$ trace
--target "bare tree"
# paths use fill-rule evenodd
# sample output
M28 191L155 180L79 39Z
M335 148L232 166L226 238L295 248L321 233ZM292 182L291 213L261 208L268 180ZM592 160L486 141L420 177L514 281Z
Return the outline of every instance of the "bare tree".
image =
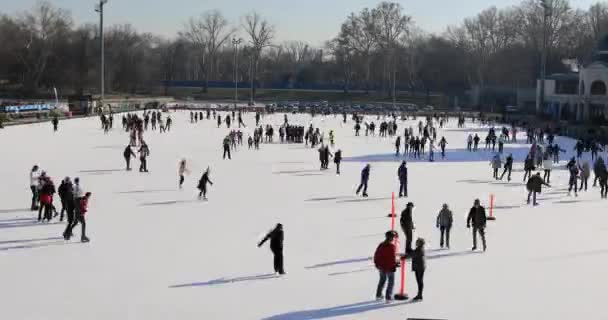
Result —
M367 94L370 88L371 66L371 59L374 52L378 48L379 40L380 24L378 11L372 10L365 8L356 16L353 12L342 25L340 35L341 41L361 56L364 61L365 71L365 88Z
M229 21L223 16L221 12L217 10L205 12L202 17L203 28L206 33L208 58L208 62L209 78L214 78L217 73L216 67L218 50L223 46L235 31L234 29L229 29Z
M72 20L69 12L62 9L55 8L50 2L40 1L30 11L21 13L15 20L20 39L18 41L17 54L24 67L24 85L27 92L36 92L47 67L47 64L53 52L53 50L59 43L61 39L70 29L72 25Z
M249 37L253 51L252 60L252 82L254 82L257 77L258 71L258 65L262 50L269 45L274 38L275 32L274 27L257 12L252 12L252 13L245 15L243 19L243 28ZM252 84L251 100L255 100L255 86Z
M397 67L396 55L397 41L402 35L408 32L411 22L411 17L403 13L403 8L399 3L391 2L381 2L374 10L379 20L379 46L383 49L385 56L384 78L389 80L385 83L394 89L396 80L396 75L395 71ZM386 88L391 95L395 93Z

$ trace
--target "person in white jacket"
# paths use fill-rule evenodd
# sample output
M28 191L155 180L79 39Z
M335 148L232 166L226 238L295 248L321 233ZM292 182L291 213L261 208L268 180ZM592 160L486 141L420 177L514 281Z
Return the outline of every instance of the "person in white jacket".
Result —
M38 192L39 184L40 170L38 165L34 165L30 173L29 180L30 178L30 188L32 193L31 208L32 211L36 211L38 208Z

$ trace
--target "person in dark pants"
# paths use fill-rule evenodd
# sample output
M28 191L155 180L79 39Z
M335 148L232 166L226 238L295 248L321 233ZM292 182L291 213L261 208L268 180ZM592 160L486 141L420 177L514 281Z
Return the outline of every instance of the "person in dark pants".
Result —
M85 216L88 210L88 203L91 193L87 192L84 197L80 199L78 205L79 205L78 209L79 209L71 226L69 230L68 234L64 235L65 240L69 240L72 234L73 229L80 221L81 227L81 242L85 243L90 241L86 234L86 223Z
M230 144L230 140L229 137L226 137L223 141L223 159L226 159L226 156L228 156L228 159L231 160Z
M507 179L510 183L511 180L511 177L513 165L513 158L512 154L509 154L506 159L505 161L504 168L503 172L500 178L501 181L504 177L507 172L508 174Z
M127 146L123 152L123 156L125 160L126 164L126 170L128 171L132 170L131 169L130 165L131 157L136 157L136 155L132 150L130 145L127 145Z
M569 174L570 172L569 185L568 196L570 196L573 188L574 188L574 192L576 197L578 197L578 185L579 173L580 173L577 165L575 164L576 165L569 166Z
M379 244L374 254L374 263L379 272L379 280L376 292L376 299L379 300L385 298L387 302L393 301L392 293L394 285L394 274L397 268L396 255L396 248L394 244L395 232L391 231L385 232L385 240ZM388 279L388 284L385 297L382 296L382 292L387 281Z
M342 152L339 148L334 154L334 162L336 165L336 174L339 175L340 175L340 165L342 158Z
M55 132L58 131L58 124L59 120L58 120L57 116L55 116L52 121L53 129Z
M206 196L207 190L207 185L208 183L212 185L214 185L213 184L209 177L210 171L209 167L207 169L199 181L198 186L199 191L200 189L199 198L203 197L202 198L202 199L207 200Z
M74 200L75 196L73 183L69 182L68 186L64 191L62 196L60 192L60 194L62 201L62 205L64 205L66 210L67 219L67 223L66 228L63 234L64 239L67 240L72 236L71 231L71 227L75 220L75 202ZM63 208L62 213L63 215Z
M436 225L440 230L441 234L440 243L440 247L443 248L444 246L444 235L445 237L445 243L448 249L450 248L450 231L453 224L453 215L447 204L443 204L442 210L439 213L437 217Z
M61 200L62 208L60 214L60 221L63 221L64 216L64 212L68 212L68 208L73 202L73 186L70 178L66 177L61 183L58 189L58 194Z
M405 254L410 255L413 251L412 246L413 234L413 230L415 229L412 216L412 212L415 205L410 201L406 206L406 208L402 211L400 220L400 224L405 235L406 240L405 245Z
M362 196L364 197L368 197L367 191L369 178L370 170L371 167L368 163L361 172L361 180L360 184L357 189L356 192L357 196L363 188L363 191Z
M147 157L149 156L150 152L149 148L146 143L142 143L142 145L138 151L140 155L140 167L139 171L142 172L148 172L147 165Z
M287 273L284 270L283 248L284 234L283 228L282 224L278 223L274 229L267 234L264 238L258 245L260 248L266 241L270 240L270 248L272 252L274 257L273 262L275 274L276 273L283 275Z
M425 256L425 249L424 251L425 240L419 237L416 242L416 248L413 253L412 258L412 270L415 274L418 289L418 293L413 299L413 301L418 301L423 300L424 279L424 275L426 267Z
M486 215L485 208L480 205L480 200L476 199L474 202L474 206L471 208L467 218L467 228L471 228L471 222L473 226L473 251L477 249L477 233L479 233L481 237L483 245L483 249L485 252L487 248L485 234L485 230L487 219Z
M31 171L30 172L30 189L32 193L31 208L32 211L38 210L39 194L38 189L40 182L39 183L40 174L38 165L34 165Z
M532 157L529 153L524 162L524 169L525 173L523 179L524 182L530 177L532 176L532 171L535 170L535 166L533 157Z
M398 176L400 184L399 191L399 197L404 197L402 196L408 197L407 185L408 177L408 170L406 165L408 164L404 160L398 169Z
M538 204L536 200L537 198L537 194L542 192L542 186L544 185L549 187L551 186L542 179L540 173L537 173L537 174L530 177L526 185L527 188L529 193L528 192L527 204L530 204L530 199L532 195L533 201L533 205L537 207Z

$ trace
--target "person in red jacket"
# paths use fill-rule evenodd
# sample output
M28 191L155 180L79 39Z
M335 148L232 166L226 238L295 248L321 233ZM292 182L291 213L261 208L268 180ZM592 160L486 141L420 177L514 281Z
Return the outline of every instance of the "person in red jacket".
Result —
M69 229L70 230L65 236L65 240L69 240L72 234L73 228L80 222L82 226L81 242L85 243L90 241L88 237L86 237L86 225L85 216L88 210L88 202L92 192L87 192L84 197L80 199L79 204L79 208L78 213L76 218Z
M392 301L392 293L394 285L394 275L397 266L396 257L396 248L393 242L395 234L392 230L385 233L385 240L378 246L374 255L374 263L379 272L380 277L379 280L376 293L376 299L379 300L383 299L382 293L385 284L388 278L388 284L385 298L388 303Z

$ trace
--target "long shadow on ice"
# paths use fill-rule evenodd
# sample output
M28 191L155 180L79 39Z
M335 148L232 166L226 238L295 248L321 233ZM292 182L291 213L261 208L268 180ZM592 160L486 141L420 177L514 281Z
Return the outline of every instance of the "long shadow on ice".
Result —
M383 197L381 198L362 198L346 200L341 200L335 202L337 203L350 203L367 202L380 201L393 199L390 197Z
M80 244L80 242L68 242L62 239L61 241L56 241L40 243L31 243L19 244L14 246L4 247L0 247L0 251L6 251L24 249L33 249L54 246L60 246L69 245Z
M186 284L182 284L169 286L169 288L175 288L196 287L200 287L209 286L220 285L238 282L245 282L263 280L278 278L278 276L274 274L261 274L259 275L250 276L231 278L220 278L204 282L190 283Z
M102 175L111 174L115 172L123 172L126 170L122 169L100 169L96 170L82 170L78 172L84 174L89 175Z
M309 202L324 201L336 200L343 199L350 199L354 197L350 196L336 196L334 197L315 198L306 199L305 202Z
M164 189L150 189L148 190L137 190L125 191L115 192L115 194L137 194L150 193L154 193L171 192L176 190Z
M472 255L482 254L485 252L481 251L477 251L467 250L466 251L452 252L444 254L439 254L435 255L427 256L427 260L438 259L443 258L454 257Z
M56 225L63 224L62 222L44 223L38 222L35 220L31 221L25 222L16 222L0 223L0 229L18 228L23 227L30 227L47 226L51 226Z
M353 315L376 310L401 306L405 303L394 303L390 304L380 303L376 301L365 301L367 302L362 302L319 309L314 309L289 312L268 317L262 320L299 320L322 319Z
M18 208L16 209L0 209L0 213L13 213L30 212L35 212L28 208Z
M372 261L372 257L366 257L364 258L359 258L343 260L335 261L326 263L318 264L306 267L306 269L313 269L326 267L339 265L355 263L363 262Z
M150 202L146 202L139 205L142 206L158 206L171 205L187 203L193 203L198 201L192 200L170 200L168 201Z
M465 149L447 149L445 159L441 160L441 155L439 151L435 151L435 163L448 162L489 162L496 152L481 150L477 152L470 152ZM398 156L397 158L394 153L373 154L351 157L345 157L342 161L349 162L361 162L365 163L376 162L400 162L404 160L408 162L428 162L428 150L422 159ZM512 154L516 162L524 160L529 151L529 147L524 145L516 145L512 146L508 146L504 148L503 156L505 157L509 154Z
M25 243L37 242L41 241L60 240L64 238L60 237L50 237L48 238L30 239L14 240L4 241L0 241L0 245L10 244Z
M315 170L293 170L283 171L279 171L271 172L274 174L299 174L314 173L318 173L321 171L317 169Z
M341 272L337 272L329 273L328 276L337 276L350 274L366 272L376 268L370 267L366 267L368 268L362 268L354 270Z

